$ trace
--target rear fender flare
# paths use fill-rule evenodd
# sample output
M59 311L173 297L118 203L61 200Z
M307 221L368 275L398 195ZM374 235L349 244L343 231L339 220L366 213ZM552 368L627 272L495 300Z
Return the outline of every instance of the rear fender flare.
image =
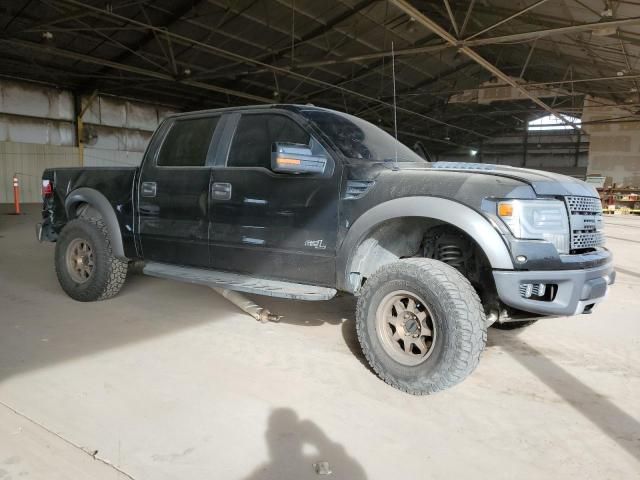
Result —
M82 187L75 190L70 193L65 200L65 211L69 219L76 217L76 209L79 204L86 203L99 212L109 232L112 251L115 256L120 259L127 260L124 251L122 236L119 223L115 212L112 206L108 200L103 194L96 190L91 188Z

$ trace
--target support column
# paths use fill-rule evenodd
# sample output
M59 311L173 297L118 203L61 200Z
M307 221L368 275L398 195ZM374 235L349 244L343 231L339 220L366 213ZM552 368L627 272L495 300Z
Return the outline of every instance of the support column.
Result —
M522 166L526 168L527 162L528 140L528 128L526 125L523 139L523 161Z
M76 143L79 153L80 167L84 166L84 141L83 118L84 115L97 96L97 90L95 90L88 99L86 105L82 106L82 95L78 93L74 93L74 108L76 132Z
M73 92L74 120L74 145L79 148L79 152L80 166L83 166L83 158L81 145L82 127L82 123L80 119L80 113L82 109L81 100L81 94L76 91Z

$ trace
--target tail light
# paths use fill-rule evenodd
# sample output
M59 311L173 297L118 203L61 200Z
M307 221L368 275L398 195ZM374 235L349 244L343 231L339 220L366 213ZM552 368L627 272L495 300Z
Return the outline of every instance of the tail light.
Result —
M48 198L53 196L53 182L50 180L45 180L47 179L43 180L42 181L42 194L43 198Z

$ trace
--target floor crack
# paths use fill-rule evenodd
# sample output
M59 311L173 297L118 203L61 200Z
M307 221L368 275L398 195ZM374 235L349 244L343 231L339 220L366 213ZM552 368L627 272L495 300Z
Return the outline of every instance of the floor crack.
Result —
M26 420L36 426L55 436L67 444L81 451L94 459L115 470L126 477L131 480L136 480L133 476L107 460L97 456L98 450L93 449L89 450L77 444L33 419L0 400L0 405L1 405L20 417Z

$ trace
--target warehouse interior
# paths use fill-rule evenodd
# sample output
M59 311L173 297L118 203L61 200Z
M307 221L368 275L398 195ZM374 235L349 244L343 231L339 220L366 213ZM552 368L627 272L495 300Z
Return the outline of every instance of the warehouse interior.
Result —
M0 478L268 478L432 478L573 478L592 475L604 478L636 478L640 469L640 326L638 237L640 205L640 0L0 0L0 363ZM412 397L389 388L372 374L359 348L353 321L354 299L337 298L328 302L291 302L255 297L284 317L282 323L259 325L208 288L133 275L119 298L85 305L63 296L53 270L53 244L38 244L33 231L40 214L42 172L47 168L138 166L155 129L172 113L256 104L310 104L352 114L379 126L430 162L465 162L531 168L576 177L598 188L605 214L607 248L613 250L618 276L607 301L591 315L545 320L519 332L491 330L479 371L461 386L432 397Z
M56 158L57 165L113 166L138 164L152 132L164 117L173 112L265 103L309 103L352 113L393 132L393 74L395 69L398 138L434 160L475 161L545 169L584 178L588 175L608 177L606 186L640 187L638 152L638 39L637 4L631 1L452 2L419 2L400 5L383 1L302 2L278 1L85 2L55 1L7 2L0 13L3 31L0 47L3 57L0 143L3 179L22 171L24 201L39 201L38 178L48 159ZM581 120L582 128L531 130L528 123L549 116L548 124L558 120L554 113ZM0 202L12 202L11 191L4 181L0 191Z

